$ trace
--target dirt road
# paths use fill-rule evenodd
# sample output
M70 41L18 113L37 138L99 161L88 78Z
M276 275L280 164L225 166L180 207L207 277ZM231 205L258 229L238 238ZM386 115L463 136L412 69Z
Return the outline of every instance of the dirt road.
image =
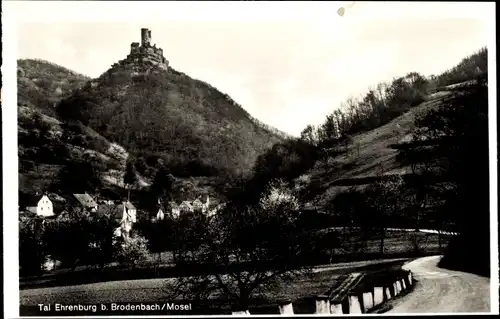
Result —
M393 300L392 309L386 313L454 313L477 312L490 312L490 279L472 274L461 272L448 270L437 267L441 256L431 256L417 259L405 265L404 268L412 271L417 281L413 291L400 299Z

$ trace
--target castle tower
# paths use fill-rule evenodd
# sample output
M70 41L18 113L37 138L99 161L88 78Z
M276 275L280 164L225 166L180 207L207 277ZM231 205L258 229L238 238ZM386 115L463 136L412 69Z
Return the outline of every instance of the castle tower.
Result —
M132 43L131 44L131 49L130 53L133 54L135 54L139 52L139 44L138 42L134 42Z
M146 28L142 28L141 31L141 45L146 47L150 45L151 39L151 31Z

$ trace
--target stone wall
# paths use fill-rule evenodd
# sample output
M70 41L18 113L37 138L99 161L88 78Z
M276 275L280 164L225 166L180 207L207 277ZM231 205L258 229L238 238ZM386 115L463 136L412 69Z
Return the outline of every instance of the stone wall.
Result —
M337 315L352 314L356 315L360 314L373 313L373 310L381 309L382 305L390 300L410 291L414 285L413 274L409 271L403 275L390 282L386 282L383 286L375 287L359 293L354 292L348 285L345 286L346 294L341 298L331 298L334 296L320 295L315 298L316 309L314 314L321 315ZM291 299L278 304L280 315L293 315L295 310ZM250 315L249 309L244 311L233 312L233 315ZM352 276L354 284L359 276Z

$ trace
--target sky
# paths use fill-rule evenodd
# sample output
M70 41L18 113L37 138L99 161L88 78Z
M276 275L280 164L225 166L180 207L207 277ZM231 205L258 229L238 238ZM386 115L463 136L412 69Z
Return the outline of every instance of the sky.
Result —
M351 96L359 96L378 83L414 71L426 75L437 74L455 65L464 57L491 43L491 21L487 20L491 5L467 3L368 3L358 2L278 3L189 3L167 2L141 3L127 2L118 8L113 2L93 2L70 6L55 2L44 3L39 9L33 9L35 2L30 2L30 10L18 3L16 11L24 20L17 23L17 54L19 58L38 58L47 60L95 78L128 54L131 42L140 42L140 29L144 27L152 30L152 42L164 49L164 54L172 67L192 77L209 83L230 96L253 116L264 122L290 134L297 135L309 124L317 125L322 123L327 115ZM341 6L345 7L344 15L340 17L337 11Z

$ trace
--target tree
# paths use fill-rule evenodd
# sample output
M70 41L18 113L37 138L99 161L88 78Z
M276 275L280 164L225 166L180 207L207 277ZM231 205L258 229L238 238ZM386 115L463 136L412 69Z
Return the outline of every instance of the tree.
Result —
M138 157L136 160L134 165L137 171L141 174L146 174L148 167L148 166L146 162L143 157Z
M27 275L38 275L42 273L42 266L45 260L47 253L45 244L43 240L44 227L43 220L36 218L27 218L25 219L21 219L19 223L19 265L22 272Z
M147 240L148 246L148 250L153 253L158 253L158 262L161 263L161 253L166 252L164 251L174 250L175 246L175 238L174 233L178 227L176 221L168 215L162 220L158 220L152 223L150 220L144 219L137 222L134 226L143 237Z
M56 190L67 193L82 193L89 190L96 190L102 185L97 172L92 162L84 161L69 161L59 173L57 179L53 185Z
M126 165L126 168L124 176L124 183L128 189L128 200L130 200L130 188L137 184L138 180L135 168L132 162L128 161Z
M173 236L172 241L175 258L177 264L182 264L182 263L195 261L205 238L206 233L208 232L209 222L208 218L200 212L183 212L175 223L175 226L172 233Z
M71 212L71 217L67 219L58 219L47 221L44 234L44 241L47 247L47 252L54 258L73 269L79 264L87 264L89 255L91 254L90 249L95 248L105 250L104 245L100 246L104 242L102 237L106 236L106 232L98 232L97 229L101 228L105 225L83 210L75 210ZM112 235L112 231L108 234Z
M269 150L257 158L255 165L253 169L254 173L254 179L259 180L259 185L264 186L270 181L274 179L283 179L289 181L301 175L314 166L318 156L316 147L299 139L293 139L280 143L276 144Z
M367 196L364 192L353 187L344 192L338 194L333 200L331 204L337 221L337 225L348 229L347 235L342 241L342 245L347 252L351 253L360 249L366 248L368 240L372 237L373 218L372 211Z
M113 237L115 229L120 226L115 217L116 207L111 205L110 206L102 205L99 208L97 213L88 216L89 223L88 224L89 248L88 252L85 256L84 262L91 265L97 265L102 269L106 263L111 262L113 258L114 249L113 244Z
M42 145L49 142L50 136L50 125L44 121L41 115L37 112L33 114L33 123L36 130L37 128L38 134L38 142L41 146Z
M139 235L135 234L131 236L126 240L118 242L115 249L115 258L121 263L131 266L135 266L139 262L147 260L149 257L149 253L147 245L148 243L146 239Z
M438 222L457 225L460 235L452 240L441 264L453 268L489 275L489 220L488 121L488 93L487 74L483 74L470 84L455 90L451 98L437 109L431 110L414 120L417 127L413 140L412 151L402 155L415 165L417 175L424 177L427 185L432 185L426 193L432 191L433 196L439 199L435 212Z
M308 273L311 269L305 262L311 258L315 249L312 238L314 233L303 231L297 221L300 215L296 201L290 188L284 183L278 183L270 186L264 194L259 204L252 206L228 205L226 209L212 219L204 234L198 263L216 263L219 270L224 270L225 274L216 273L202 276L180 278L174 283L166 283L166 289L171 293L170 297L177 296L201 299L206 298L215 292L236 301L241 308L248 309L253 294L260 290L265 290L281 282L287 282L293 278Z
M307 125L305 129L301 132L301 140L314 146L317 146L319 142L319 137L317 133L317 131L315 127L311 125Z
M167 198L171 197L173 188L174 178L173 176L165 166L162 166L157 172L152 183L151 188L153 195L159 198L167 197Z
M404 182L401 175L392 175L394 176L385 177L381 176L381 180L372 185L366 190L367 200L370 210L369 214L364 215L368 218L370 218L369 223L379 230L380 240L380 255L384 254L385 231L389 226L392 219L405 208Z

